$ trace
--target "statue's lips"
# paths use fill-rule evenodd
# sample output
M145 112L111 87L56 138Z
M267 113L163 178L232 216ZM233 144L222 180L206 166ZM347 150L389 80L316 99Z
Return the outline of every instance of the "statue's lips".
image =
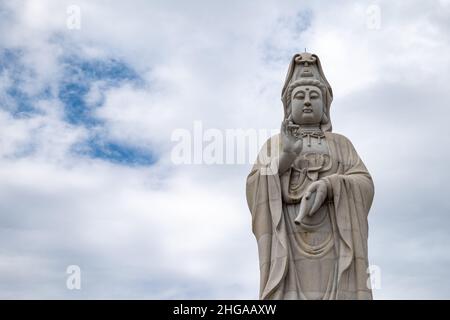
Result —
M308 108L304 108L303 111L305 113L311 113L314 111L312 109Z

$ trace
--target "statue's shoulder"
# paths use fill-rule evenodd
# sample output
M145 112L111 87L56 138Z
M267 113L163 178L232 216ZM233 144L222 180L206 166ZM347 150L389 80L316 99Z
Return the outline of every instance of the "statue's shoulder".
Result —
M270 155L274 149L275 150L276 148L280 148L280 133L277 133L267 138L266 140L262 146L260 152L267 152L267 150L271 150L268 154Z
M351 141L345 136L341 134L332 132L325 132L325 135L326 139L335 141L336 142L339 144L351 144Z
M350 139L345 136L341 134L328 132L325 132L325 136L328 141L333 141L336 146L336 147L340 148L343 153L348 154L356 152L355 148L353 144Z
M265 142L266 146L268 144L278 145L280 140L280 133L278 133L273 135L268 138L267 139Z

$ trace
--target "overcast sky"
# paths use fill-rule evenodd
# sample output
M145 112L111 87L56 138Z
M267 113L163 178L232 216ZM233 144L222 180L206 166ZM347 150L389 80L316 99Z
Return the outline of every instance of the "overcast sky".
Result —
M335 94L330 113L334 131L349 137L374 178L376 196L369 217L369 261L381 269L381 288L374 290L375 299L450 298L450 188L449 182L450 107L450 0L443 1L203 1L91 1L23 1L1 1L0 12L0 298L163 298L250 299L258 297L259 283L258 255L245 196L245 181L252 164L175 165L170 155L175 143L170 139L175 129L193 130L195 120L206 129L277 130L282 120L281 90L291 56L306 49L318 55ZM81 267L81 290L66 289L66 269L70 264Z

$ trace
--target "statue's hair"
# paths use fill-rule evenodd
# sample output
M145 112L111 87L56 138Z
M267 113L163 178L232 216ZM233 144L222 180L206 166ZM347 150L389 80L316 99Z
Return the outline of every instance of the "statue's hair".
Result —
M291 99L293 90L297 87L306 85L310 85L318 87L321 91L322 92L322 96L325 97L327 88L326 87L323 83L316 79L302 79L292 82L289 86L287 92L287 97L286 101L290 104Z

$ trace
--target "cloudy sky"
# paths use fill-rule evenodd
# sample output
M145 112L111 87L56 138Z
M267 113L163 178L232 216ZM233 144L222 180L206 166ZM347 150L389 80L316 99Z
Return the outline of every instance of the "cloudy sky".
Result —
M369 259L381 272L381 287L373 291L376 299L450 298L450 192L448 164L450 160L450 103L450 1L385 1L103 1L19 0L0 3L0 298L190 298L258 298L259 278L257 250L245 197L245 180L252 164L175 164L171 155L175 144L171 137L178 128L193 133L195 123L219 133L238 129L264 131L278 129L282 118L281 89L291 55L306 50L318 54L335 96L331 111L333 130L350 138L374 178L376 193L369 219ZM66 268L72 264L81 268L81 290L68 290Z

